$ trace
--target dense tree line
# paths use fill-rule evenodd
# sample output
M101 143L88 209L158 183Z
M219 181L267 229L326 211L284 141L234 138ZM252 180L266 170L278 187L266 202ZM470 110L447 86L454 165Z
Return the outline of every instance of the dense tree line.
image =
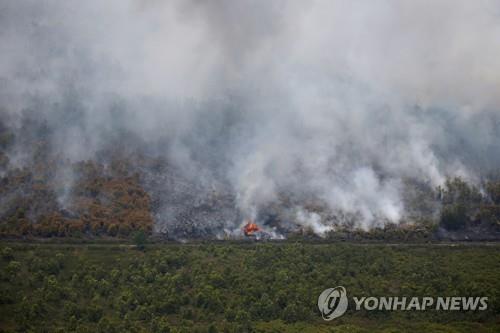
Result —
M446 247L440 246L404 246L284 243L280 244L244 244L146 245L143 251L123 245L40 245L34 244L2 246L0 262L0 330L6 332L248 332L378 332L415 331L466 332L473 328L477 332L499 331L500 307L500 248L493 246ZM449 312L425 311L394 312L380 311L354 311L351 307L345 316L330 323L323 322L316 306L317 298L323 289L339 285L345 286L350 296L489 296L488 311L472 312L453 311Z
M482 190L476 186L468 183L462 179L457 177L446 181L443 187L438 188L442 208L440 218L440 224L445 228L452 231L465 229L468 227L481 227L492 230L500 231L500 181L490 181L483 185Z

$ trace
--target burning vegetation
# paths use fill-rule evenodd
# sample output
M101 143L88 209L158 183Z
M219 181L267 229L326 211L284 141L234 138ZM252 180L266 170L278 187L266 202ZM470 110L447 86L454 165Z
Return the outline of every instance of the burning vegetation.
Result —
M248 237L252 237L255 236L255 233L261 230L257 224L252 220L248 220L244 227L243 228L244 235Z
M396 222L377 219L375 224L365 229L359 229L359 216L332 210L312 193L302 195L290 191L281 193L272 203L257 207L258 226L253 219L246 220L242 229L240 223L243 212L238 209L236 193L223 180L206 188L194 179L190 179L167 159L156 158L114 145L100 151L92 160L71 162L55 151L50 143L51 131L41 124L27 122L17 131L2 124L0 119L0 237L111 237L126 238L138 231L170 240L209 239L220 239L223 229L230 238L242 231L245 237L263 239L304 238L319 237L329 239L380 239L384 240L433 239L466 239L471 240L500 239L500 176L494 175L480 183L470 183L461 178L450 178L437 188L417 182L407 182L402 190L406 211L404 220ZM23 139L33 147L31 157L19 165L13 153ZM38 132L36 139L20 134ZM126 136L120 136L120 142L128 142Z

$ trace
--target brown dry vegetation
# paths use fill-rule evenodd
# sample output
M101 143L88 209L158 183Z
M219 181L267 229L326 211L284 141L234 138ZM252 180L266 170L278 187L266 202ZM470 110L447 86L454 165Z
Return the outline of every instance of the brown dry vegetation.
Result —
M127 237L131 232L139 230L150 233L153 225L153 221L150 210L150 197L141 186L139 176L124 174L114 170L115 166L111 165L108 170L94 162L83 162L75 164L72 168L75 180L62 203L56 192L64 190L64 184L59 184L57 178L37 177L35 173L25 169L16 171L3 178L0 190L0 194L4 199L3 205L9 208L4 212L0 227L0 236L76 237L87 236L98 236Z

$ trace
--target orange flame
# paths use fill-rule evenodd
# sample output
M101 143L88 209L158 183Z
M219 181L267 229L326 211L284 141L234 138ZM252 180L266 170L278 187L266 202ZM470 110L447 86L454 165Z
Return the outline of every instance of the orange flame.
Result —
M260 229L257 224L255 224L252 220L248 220L246 224L243 228L243 233L244 231L245 236L253 236L254 233L260 230Z

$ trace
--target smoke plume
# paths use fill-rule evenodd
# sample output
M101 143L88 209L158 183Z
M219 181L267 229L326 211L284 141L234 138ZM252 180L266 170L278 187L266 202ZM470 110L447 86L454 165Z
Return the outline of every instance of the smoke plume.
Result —
M282 206L286 220L268 226L269 232L278 232L289 220L324 234L332 225L308 207L319 202L340 223L350 222L365 228L387 222L400 222L408 213L403 194L407 179L434 187L440 185L446 177L458 175L477 182L500 165L500 4L496 1L270 1L61 1L0 1L0 6L0 120L26 137L39 135L26 129L26 119L33 119L50 129L51 150L72 162L97 158L100 151L111 148L167 160L171 172L143 167L144 182L158 200L155 216L157 231L172 229L176 223L181 223L186 204L202 212L209 197L219 204L216 219L211 215L195 228L237 229L246 217L258 219ZM9 152L9 167L22 167L33 155L32 147L20 138ZM198 203L183 193L185 186L204 199ZM71 173L60 171L68 187L73 183Z

